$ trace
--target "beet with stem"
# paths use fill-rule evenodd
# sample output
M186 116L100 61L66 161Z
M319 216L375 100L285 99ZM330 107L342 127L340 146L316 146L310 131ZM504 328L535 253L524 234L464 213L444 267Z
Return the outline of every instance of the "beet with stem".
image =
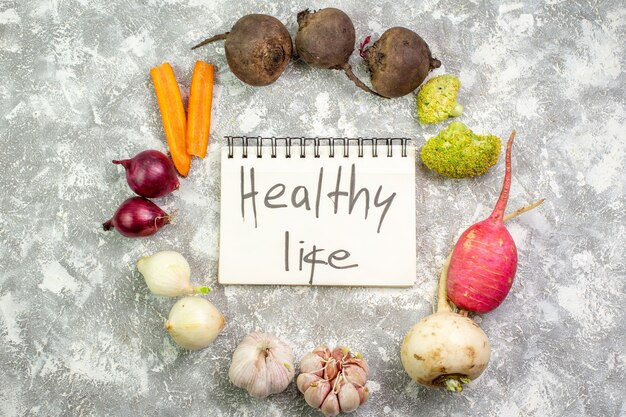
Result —
M423 82L430 70L441 67L441 62L433 57L427 43L416 33L406 28L400 27L393 27L384 32L382 36L370 47L361 52L371 74L371 81L374 88L380 95L390 98L400 97L412 92Z
M230 31L208 38L192 48L194 49L212 42L225 39L225 51L228 64L232 72L242 81L253 86L263 86L271 84L278 79L287 66L291 58L293 49L291 36L284 24L272 16L260 14L249 14L238 20Z
M334 8L327 8L312 12L308 9L298 13L297 18L299 26L295 41L296 52L303 61L316 68L343 70L349 78L360 88L372 94L379 95L357 78L348 62L355 47L356 36L354 26L350 18L341 10Z

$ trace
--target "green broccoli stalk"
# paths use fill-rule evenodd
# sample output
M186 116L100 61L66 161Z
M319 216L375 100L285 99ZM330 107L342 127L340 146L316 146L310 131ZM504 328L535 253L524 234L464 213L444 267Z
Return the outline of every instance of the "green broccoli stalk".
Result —
M421 159L428 168L442 175L452 178L463 178L481 175L485 173L497 163L501 147L501 139L493 135L476 135L463 123L454 121L447 128L440 131L438 135L429 139L421 149Z
M461 84L458 78L452 75L442 75L433 78L423 85L419 91L417 97L417 112L420 123L433 124L441 122L451 117L459 116L462 112L463 108L457 101L457 97Z

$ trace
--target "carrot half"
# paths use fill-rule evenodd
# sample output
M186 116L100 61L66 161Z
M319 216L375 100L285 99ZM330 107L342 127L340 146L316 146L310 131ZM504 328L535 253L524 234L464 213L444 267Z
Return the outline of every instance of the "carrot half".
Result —
M187 151L186 144L186 133L187 123L186 116L180 92L173 70L169 63L165 63L150 70L162 119L164 129L174 165L179 174L186 177L190 168L191 158Z
M209 139L211 116L212 97L214 78L214 66L205 62L197 60L195 64L192 78L188 105L187 128L186 144L188 153L202 158L206 156Z

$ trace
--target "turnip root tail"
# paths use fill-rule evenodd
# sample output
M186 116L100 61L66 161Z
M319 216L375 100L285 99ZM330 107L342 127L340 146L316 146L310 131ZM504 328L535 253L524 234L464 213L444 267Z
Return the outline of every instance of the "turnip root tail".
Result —
M448 271L452 254L451 252L446 259L443 266L442 271L440 275L438 286L437 299L438 297L436 313L445 312L453 312L448 301L447 290L447 285Z
M388 98L379 94L371 89L359 79L356 76L353 72L351 66L347 63L345 63L341 68L346 74L349 79L355 83L355 85L365 91L375 95L379 97L386 98Z
M226 39L226 38L230 32L224 32L226 33L216 35L203 41L196 45L191 48L193 50L200 47L213 42L215 41L222 40Z
M489 220L493 223L501 223L503 220L504 213L508 200L510 191L511 179L511 151L516 132L513 130L507 143L505 166L505 175L501 192L498 200L491 215L489 216Z

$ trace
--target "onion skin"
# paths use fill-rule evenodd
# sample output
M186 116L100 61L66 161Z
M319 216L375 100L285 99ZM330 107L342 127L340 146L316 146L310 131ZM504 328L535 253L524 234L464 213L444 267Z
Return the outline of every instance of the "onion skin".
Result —
M133 158L124 160L113 160L112 163L122 165L125 169L127 182L130 188L137 194L143 197L156 198L164 196L179 188L179 182L175 167L169 158L164 154L155 150L146 150L134 156Z
M133 197L124 201L119 207L111 219L102 224L105 231L115 229L124 236L133 238L149 236L154 234L166 224L170 223L171 217L154 203L142 197Z

